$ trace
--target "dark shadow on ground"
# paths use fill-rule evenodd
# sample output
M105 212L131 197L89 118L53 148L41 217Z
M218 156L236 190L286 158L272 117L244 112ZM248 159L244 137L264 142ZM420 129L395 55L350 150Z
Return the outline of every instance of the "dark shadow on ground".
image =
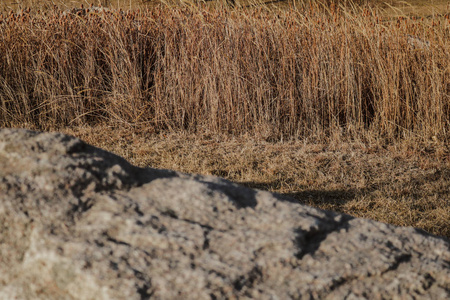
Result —
M323 190L307 189L305 186L303 191L291 193L277 193L283 200L291 202L312 205L322 205L331 204L337 206L343 205L348 202L353 200L360 195L370 193L372 189L355 189L333 190ZM269 183L247 182L240 182L240 184L246 187L268 191L275 190L279 187L277 182Z

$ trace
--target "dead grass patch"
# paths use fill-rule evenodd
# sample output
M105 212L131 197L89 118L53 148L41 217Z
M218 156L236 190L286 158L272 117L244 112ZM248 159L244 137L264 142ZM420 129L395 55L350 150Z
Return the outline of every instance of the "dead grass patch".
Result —
M359 142L334 142L310 143L303 141L296 141L272 143L248 136L235 137L225 135L173 133L155 135L144 130L138 131L101 127L71 129L63 130L93 144L123 156L134 164L144 167L171 169L183 172L216 175L252 188L256 188L278 193L296 199L299 203L402 226L413 226L437 235L450 237L450 148L436 151L437 145L419 145L415 143L406 148L405 143L388 145L366 144Z

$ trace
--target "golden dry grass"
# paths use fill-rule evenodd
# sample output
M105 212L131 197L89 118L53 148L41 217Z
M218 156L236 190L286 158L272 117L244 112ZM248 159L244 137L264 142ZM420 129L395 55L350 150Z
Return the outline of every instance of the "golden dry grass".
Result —
M216 175L250 186L277 192L311 205L404 226L415 226L435 234L450 237L450 64L450 12L446 6L440 6L430 14L423 8L424 19L410 12L388 7L382 9L368 6L365 0L362 7L297 3L278 10L263 7L232 10L223 6L214 8L205 5L155 6L148 10L110 11L104 13L64 12L65 7L39 4L32 10L4 11L0 16L0 126L64 131L123 156L137 165Z
M370 135L392 139L415 137L448 141L450 113L449 99L450 19L418 20L400 17L394 22L384 19L371 10L348 9L331 6L329 10L314 6L279 11L212 9L200 6L165 7L160 6L146 11L70 12L62 11L56 7L46 12L23 10L17 14L12 12L0 15L2 42L0 52L0 63L3 73L0 79L0 125L7 126L18 123L29 123L44 129L56 126L95 124L106 122L148 126L156 130L187 130L191 132L207 130L237 134L270 130L272 139L301 138L313 136L326 136L338 130L359 138Z

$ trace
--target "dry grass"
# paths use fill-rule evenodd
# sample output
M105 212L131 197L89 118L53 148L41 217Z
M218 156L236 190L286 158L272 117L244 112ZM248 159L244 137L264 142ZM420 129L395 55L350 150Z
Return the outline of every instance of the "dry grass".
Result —
M447 8L422 19L410 13L392 14L367 6L309 5L298 3L281 10L270 10L265 7L232 10L223 6L214 8L206 5L158 6L148 10L67 13L56 7L2 13L0 19L0 127L18 126L43 130L58 130L74 134L93 144L117 153L139 165L216 175L250 186L277 192L293 197L306 204L400 225L415 226L436 234L450 237L450 133L450 12Z
M415 20L403 18L388 22L370 10L339 9L332 5L329 11L314 5L281 11L212 9L197 6L169 7L163 6L147 11L66 14L56 8L45 13L23 11L18 14L6 14L1 17L0 63L3 72L0 81L0 126L9 126L19 123L29 123L43 129L73 125L108 123L151 127L158 132L162 130L212 131L218 133L268 135L274 140L291 138L322 137L341 131L351 137L364 138L368 135L390 139L400 139L418 136L447 142L450 128L450 66L450 20Z
M145 167L172 169L184 172L216 175L242 184L246 186L272 191L294 198L301 203L329 210L339 211L359 217L368 218L401 226L413 226L441 236L450 237L450 147L441 148L435 144L421 145L414 143L409 144L402 142L389 145L373 143L369 145L357 141L346 142L341 139L334 139L321 143L310 143L306 141L296 141L272 143L246 136L237 137L205 133L201 135L172 133L156 135L146 131L103 127L66 129L64 132L77 136L88 142L123 156L134 164Z

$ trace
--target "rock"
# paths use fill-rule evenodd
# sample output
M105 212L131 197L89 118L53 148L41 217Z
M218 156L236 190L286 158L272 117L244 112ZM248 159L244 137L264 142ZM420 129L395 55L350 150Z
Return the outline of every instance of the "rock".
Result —
M0 299L197 299L242 298L271 299L304 298L311 299L408 298L446 299L450 298L450 258L449 241L411 228L402 228L307 207L267 192L248 189L216 177L184 174L166 170L146 169L134 167L121 158L66 135L14 129L0 129Z

